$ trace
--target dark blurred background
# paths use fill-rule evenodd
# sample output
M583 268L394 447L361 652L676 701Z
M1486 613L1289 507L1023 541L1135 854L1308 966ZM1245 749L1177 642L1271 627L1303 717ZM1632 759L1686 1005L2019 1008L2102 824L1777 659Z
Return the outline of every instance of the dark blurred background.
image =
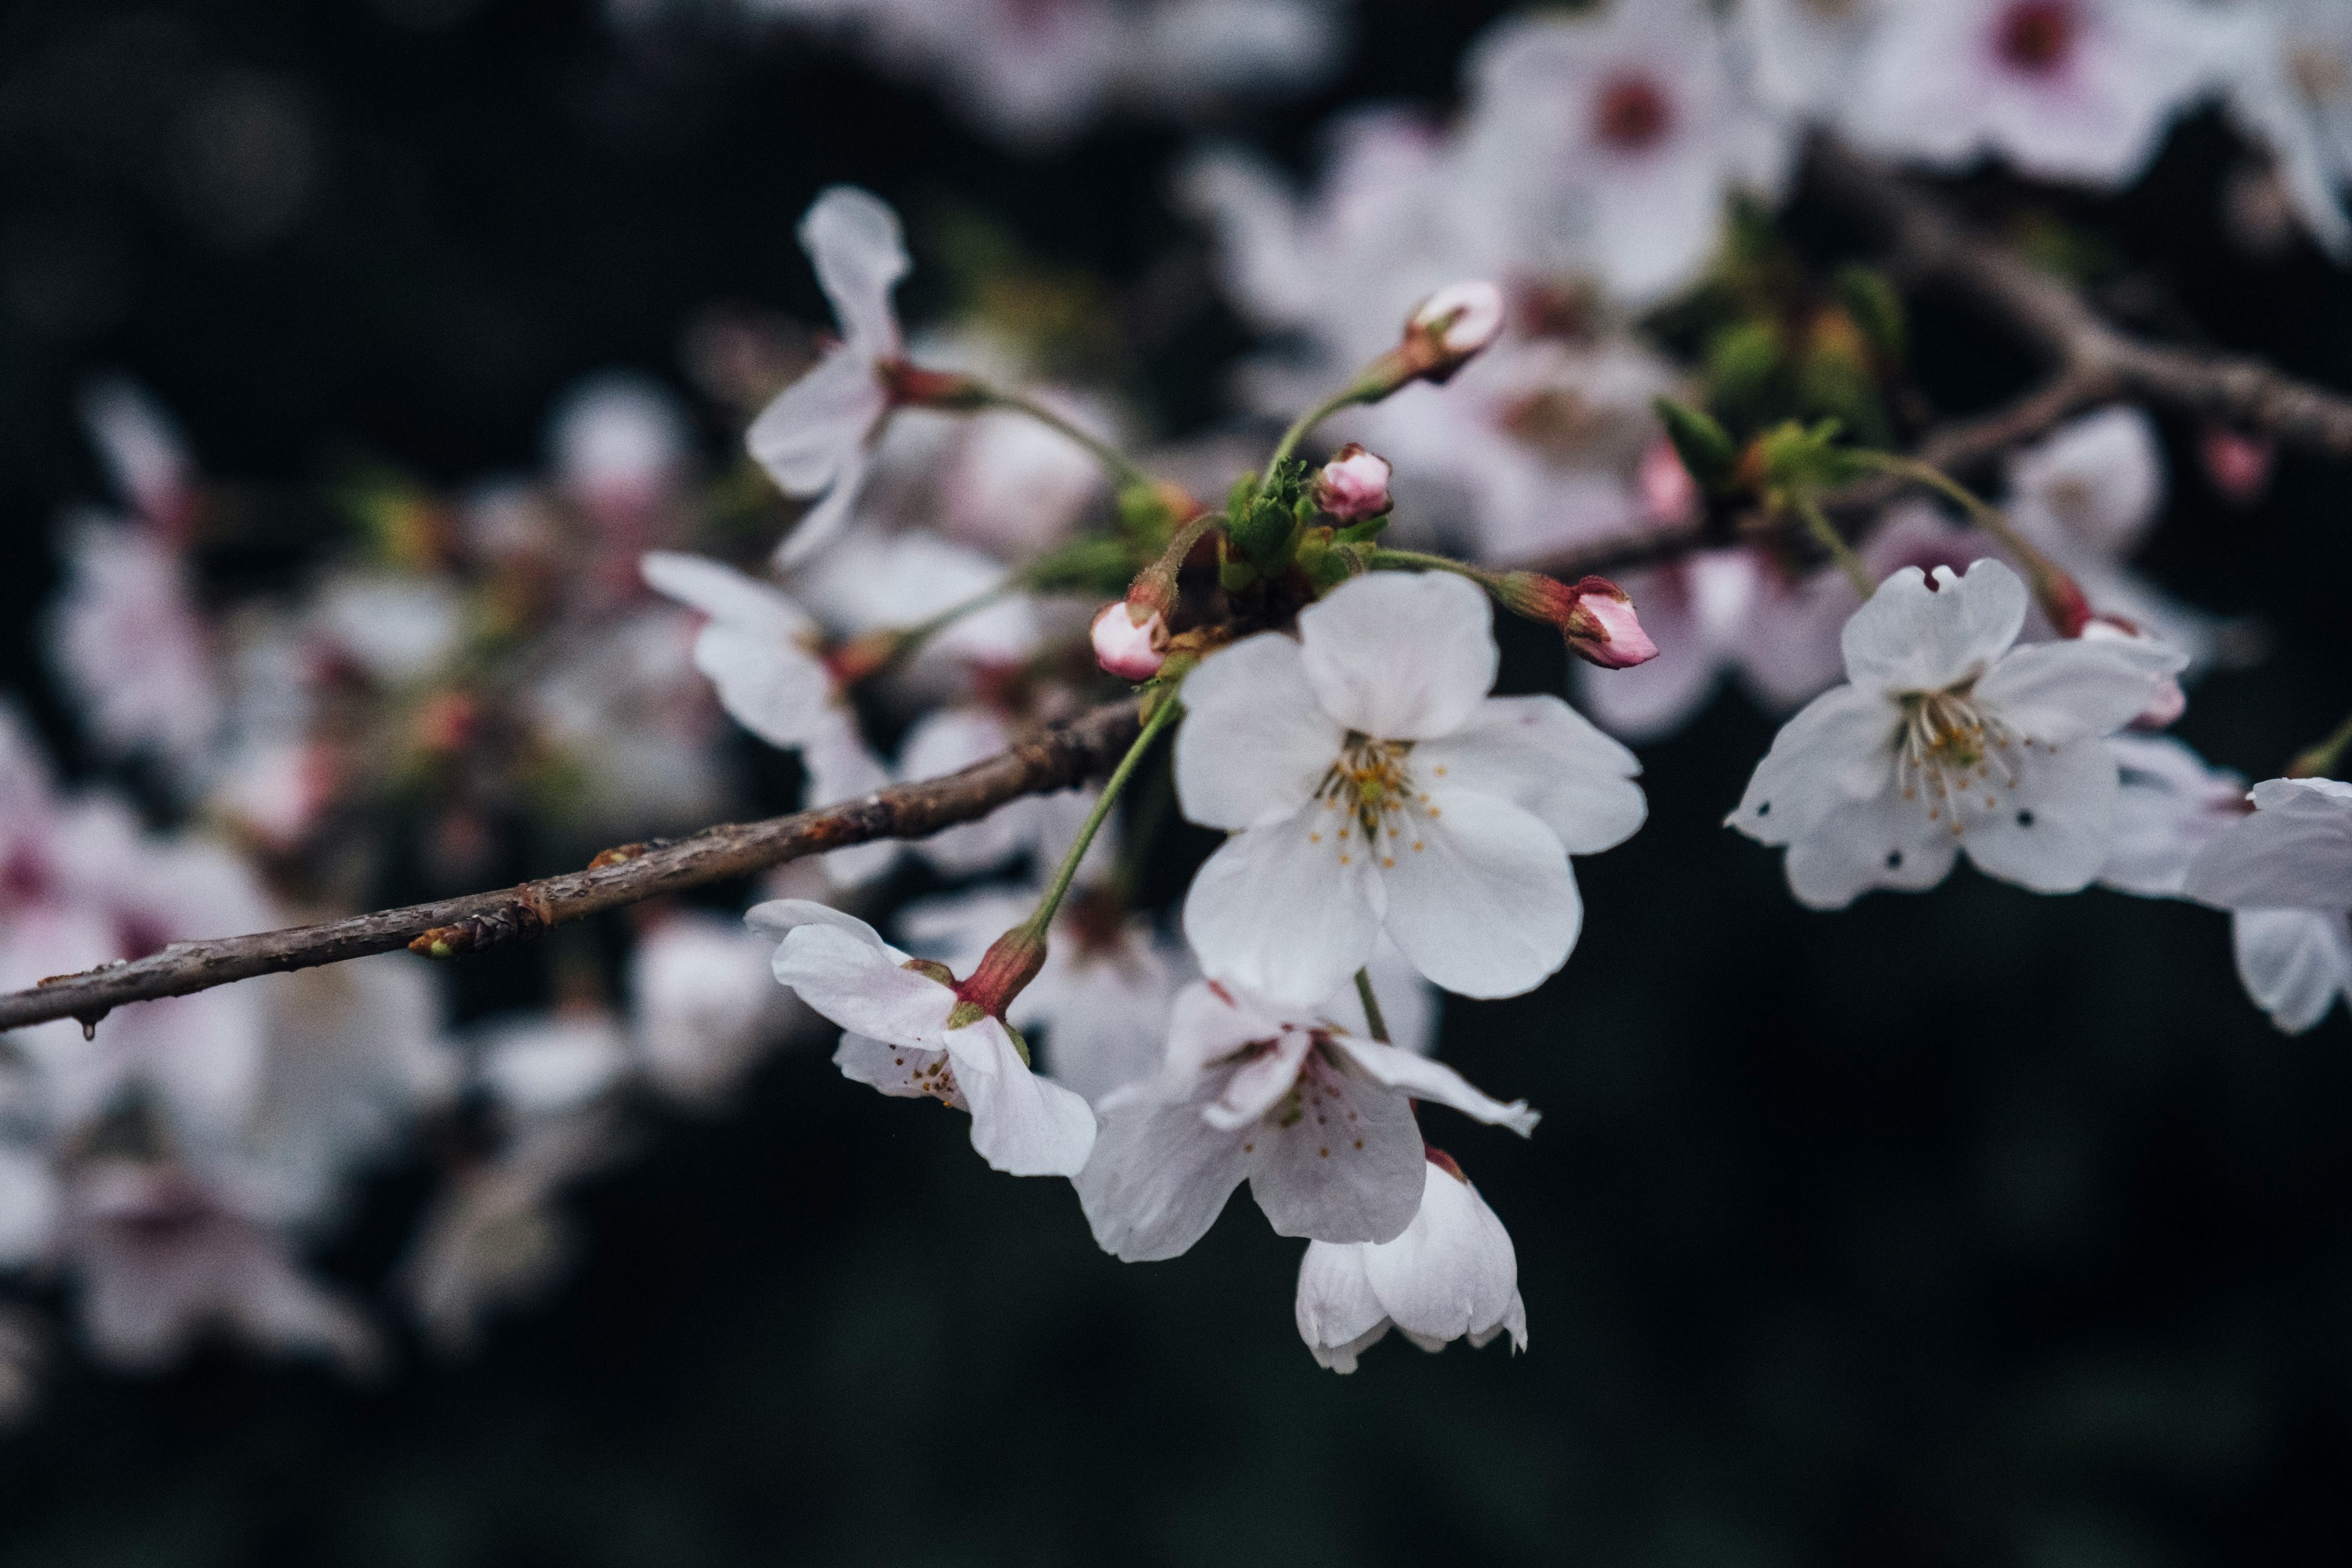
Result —
M1632 845L1584 865L1591 924L1570 967L1534 997L1449 1008L1443 1050L1475 1081L1548 1112L1533 1142L1441 1130L1516 1237L1534 1349L1423 1355L1391 1341L1349 1379L1318 1371L1290 1323L1297 1245L1273 1237L1245 1202L1182 1261L1123 1268L1095 1251L1066 1183L1001 1179L971 1159L961 1123L852 1089L814 1051L772 1061L732 1114L666 1124L644 1153L580 1194L582 1266L545 1309L502 1321L478 1355L361 1387L222 1352L143 1380L62 1363L39 1415L0 1443L0 1564L1468 1562L1678 1564L2263 1564L2352 1558L2352 1025L2283 1038L2242 995L2220 915L2104 893L2044 900L1975 878L1821 917L1792 904L1774 858L1719 828L1771 725L1733 696L1646 759L1653 819ZM817 49L702 21L617 37L583 0L19 0L0 8L0 635L7 684L75 755L34 647L58 507L100 489L70 404L91 371L128 369L179 414L211 473L293 492L359 457L450 483L535 464L551 400L580 374L617 364L680 384L680 331L715 304L824 316L792 230L821 185L865 183L910 215L913 315L950 307L954 239L981 223L1041 268L1099 279L1121 327L1108 370L1166 436L1221 416L1223 366L1248 340L1210 291L1203 243L1166 201L1185 133L1114 120L1063 153L1019 157L972 135L924 94ZM2152 566L2188 598L2269 624L2270 662L2202 685L2180 731L2215 762L2267 777L2352 705L2351 558L2343 468L2290 460L2261 507L2231 510L2181 462ZM2217 125L2189 123L2143 186L2116 202L2032 198L2106 237L2139 315L2352 384L2352 287L2314 256L2241 257L2213 215L2234 150ZM1463 46L1500 5L1365 0L1351 68L1319 98L1225 126L1304 166L1331 108L1372 97L1446 102ZM1916 324L1921 378L1947 413L1994 403L2032 371L1974 322L1926 301ZM422 1187L398 1171L379 1181L327 1266L364 1287L391 1267ZM1507 681L1555 689L1558 645L1513 634ZM1834 246L1836 223L1799 205L1796 231Z

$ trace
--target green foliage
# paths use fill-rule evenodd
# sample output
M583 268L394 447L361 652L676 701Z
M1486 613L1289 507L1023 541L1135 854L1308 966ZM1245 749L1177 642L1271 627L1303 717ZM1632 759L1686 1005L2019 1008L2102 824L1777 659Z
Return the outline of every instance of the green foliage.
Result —
M1653 401L1654 409L1686 470L1704 491L1712 494L1726 494L1733 486L1737 449L1728 433L1709 414L1662 396Z

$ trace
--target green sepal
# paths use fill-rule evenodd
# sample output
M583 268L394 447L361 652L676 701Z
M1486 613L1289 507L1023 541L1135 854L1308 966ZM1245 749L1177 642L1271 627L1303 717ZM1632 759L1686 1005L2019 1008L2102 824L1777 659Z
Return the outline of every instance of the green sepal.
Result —
M1733 489L1737 449L1727 431L1706 413L1662 395L1654 399L1653 406L1687 471L1703 490L1718 496Z
M1027 586L1037 592L1097 597L1123 595L1137 569L1136 556L1127 542L1097 535L1072 541L1038 559L1024 574Z
M1341 543L1365 543L1375 540L1389 525L1392 519L1392 513L1384 513L1366 519L1338 531L1335 537Z
M1862 264L1850 262L1837 269L1832 284L1847 314L1885 366L1900 365L1907 353L1907 317L1900 294L1883 273Z

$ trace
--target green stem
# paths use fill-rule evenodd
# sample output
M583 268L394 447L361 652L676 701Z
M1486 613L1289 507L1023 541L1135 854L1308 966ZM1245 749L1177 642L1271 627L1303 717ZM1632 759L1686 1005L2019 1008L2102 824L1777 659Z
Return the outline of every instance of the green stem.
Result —
M1820 542L1847 576L1863 600L1867 601L1873 596L1875 586L1865 565L1810 496L1800 495L1790 502L1815 540Z
M1345 407L1379 396L1385 389L1360 381L1300 415L1284 434L1269 459L1265 471L1269 478L1290 458L1305 437L1324 420Z
M1121 487L1153 484L1153 477L1118 450L1048 407L1020 394L992 387L985 389L986 405L1020 413L1049 427L1085 449L1097 459Z
M955 622L1023 589L1022 574L1016 572L996 585L959 602L912 626L895 629L893 635L898 643L892 658L902 658L917 649L927 640Z
M1369 1031L1372 1039L1382 1044L1391 1043L1390 1034L1374 992L1368 968L1360 968L1355 974L1355 986L1365 1015Z
M2025 566L2037 595L2068 636L2073 634L2058 612L2065 605L2081 604L2082 595L2073 578L2017 531L2005 513L1930 464L1908 458L1864 450L1843 454L1870 468L1924 485L1957 503L1978 527L1991 534Z
M1375 570L1410 568L1447 572L1465 577L1485 586L1492 586L1500 574L1487 572L1454 559L1419 552L1374 547L1363 553L1367 568Z
M1177 717L1182 704L1168 694L1157 704L1136 740L1108 779L1092 810L1061 862L1029 921L1021 928L1043 942L1093 839L1144 755L1161 731Z
M2348 719L2325 741L2297 756L2289 765L2287 776L2299 778L2335 777L2339 761L2348 747L2352 747L2352 717Z
M1111 882L1123 906L1131 906L1140 884L1144 867L1161 826L1174 802L1173 769L1166 766L1156 770L1130 816L1129 826Z

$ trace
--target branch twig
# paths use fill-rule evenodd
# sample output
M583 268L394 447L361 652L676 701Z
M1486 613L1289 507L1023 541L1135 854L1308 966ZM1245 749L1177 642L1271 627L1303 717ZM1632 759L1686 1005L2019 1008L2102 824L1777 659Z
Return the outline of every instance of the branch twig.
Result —
M914 838L979 816L1016 797L1072 786L1116 763L1139 732L1137 703L1125 700L1012 745L1006 752L942 779L892 786L861 800L749 824L716 826L678 842L607 851L589 869L528 883L508 891L478 894L254 935L175 943L147 958L47 980L34 989L0 995L0 1031L70 1016L91 1027L116 1005L195 992L262 974L318 966L413 945L446 957L532 935L554 924L700 885L742 877L814 853L882 838Z

